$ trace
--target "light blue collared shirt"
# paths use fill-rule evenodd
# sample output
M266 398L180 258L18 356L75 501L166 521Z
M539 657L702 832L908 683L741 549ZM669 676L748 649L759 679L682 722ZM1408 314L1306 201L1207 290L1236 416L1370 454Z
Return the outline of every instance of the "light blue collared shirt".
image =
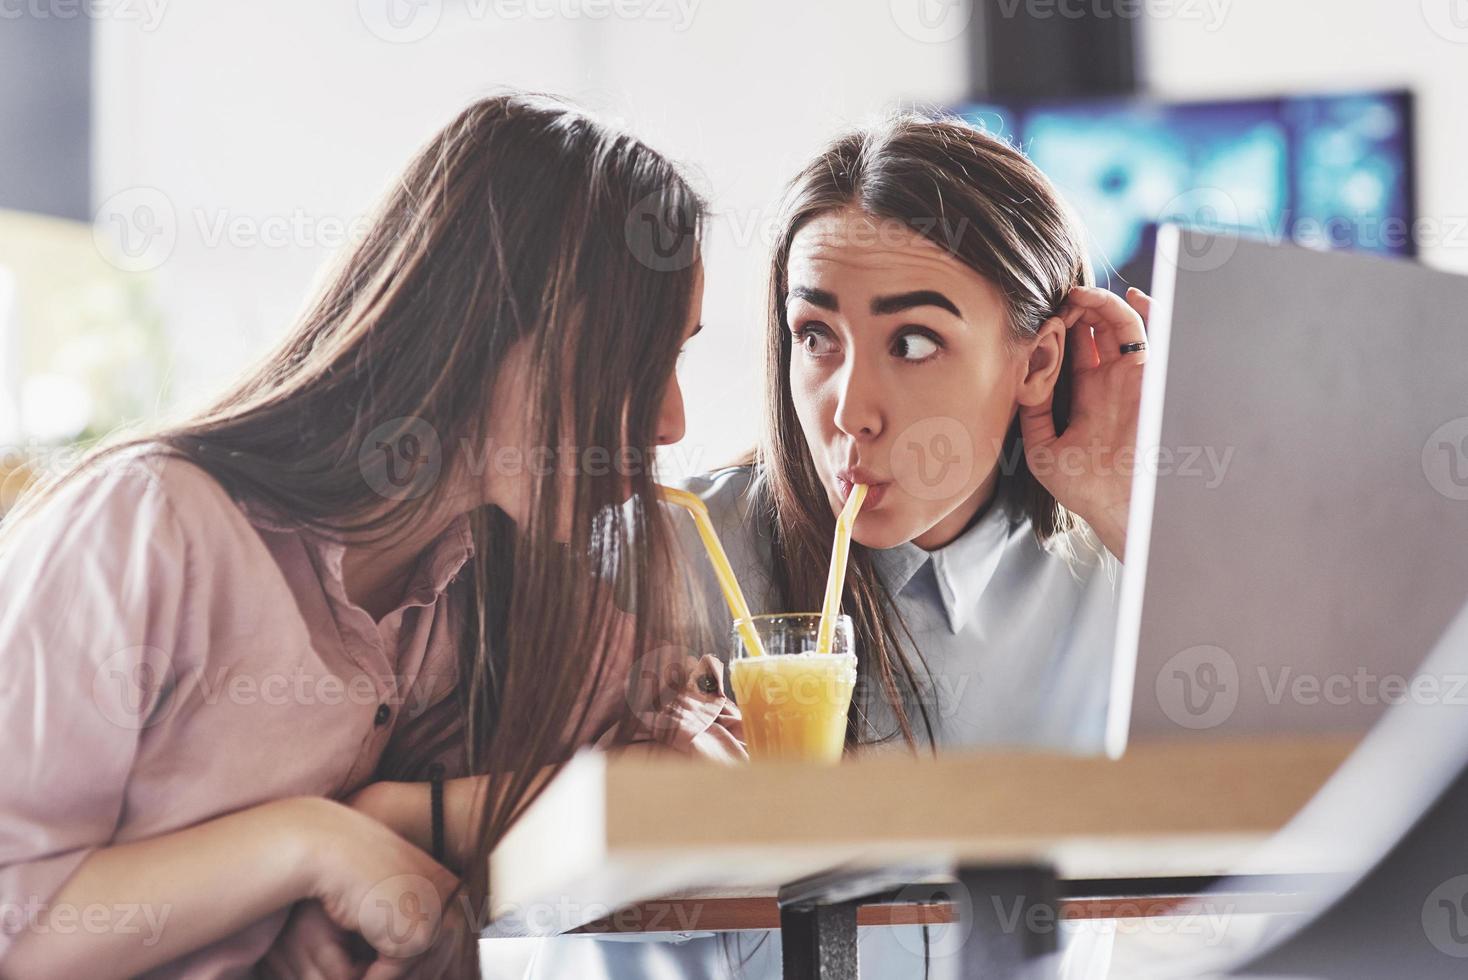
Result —
M1103 752L1111 678L1119 563L1101 546L1075 540L1069 556L1039 544L1027 519L1015 519L995 505L952 543L929 553L911 542L873 553L877 571L913 637L909 652L939 749L1008 746L1091 754ZM724 942L708 934L641 935L618 940L564 937L546 941L529 974L533 978L779 978L779 934L744 933ZM683 484L704 500L753 613L784 613L772 583L772 526L757 486L758 471L748 466L720 470ZM860 956L864 975L891 977L923 977L922 928L907 926L860 930ZM688 522L678 522L684 554L707 601L718 651L732 650L731 620L695 531ZM1069 945L1063 976L1090 975L1109 958L1109 933ZM872 734L887 735L898 730L895 715L881 698L867 698L862 705ZM915 712L910 712L915 735L924 736Z
M1119 563L1102 547L1078 540L1070 557L1040 546L1027 519L1015 519L994 505L956 540L931 553L911 543L873 552L876 569L912 635L914 649L908 650L939 748L1013 746L1083 753L1103 752L1113 650ZM756 488L757 473L750 467L733 467L688 481L685 486L703 498L754 613L785 613L772 585L772 530ZM695 532L684 522L683 548L689 567L702 569L701 584L719 634L720 651L731 648L731 621ZM867 698L862 706L876 735L896 732L896 716L881 698ZM923 736L915 712L910 712L917 735Z

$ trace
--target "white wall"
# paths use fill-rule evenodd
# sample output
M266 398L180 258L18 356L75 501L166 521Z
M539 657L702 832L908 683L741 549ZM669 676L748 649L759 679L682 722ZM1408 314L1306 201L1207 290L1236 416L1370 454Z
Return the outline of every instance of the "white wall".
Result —
M901 101L947 102L962 95L966 81L964 41L941 24L930 30L914 18L924 0L615 0L643 17L531 16L530 11L587 11L596 0L421 0L407 33L435 28L409 44L383 40L385 0L152 1L166 4L155 25L114 18L97 25L96 200L139 186L159 189L176 216L177 241L155 272L177 348L176 393L186 400L213 387L288 326L330 250L319 241L360 213L417 145L469 98L503 84L554 90L622 119L660 148L689 163L715 203L703 335L692 345L681 369L688 401L689 439L667 460L676 472L712 467L751 444L758 401L758 347L770 206L792 170L835 130ZM1435 34L1424 14L1437 0L1212 0L1212 16L1153 17L1147 25L1148 71L1159 94L1193 96L1409 83L1421 91L1422 213L1468 216L1468 181L1458 181L1458 162L1468 156L1468 128L1452 104L1468 86L1468 47ZM208 240L221 221L283 225L295 219L302 228L284 246ZM1468 270L1467 244L1428 251L1435 263ZM1147 0L1153 11L1199 11L1195 0Z
M118 193L171 209L178 236L164 262L148 261L162 294L178 350L176 390L185 397L207 391L288 326L333 247L331 236L362 213L412 152L463 103L494 83L573 88L580 73L582 30L572 23L546 30L539 24L482 20L461 31L448 14L433 36L419 44L390 44L368 32L354 1L294 3L289 0L184 0L167 5L151 30L120 17L99 22L95 44L95 199L104 207ZM289 228L294 221L304 230L288 232L282 245L249 238L252 229ZM241 231L218 239L219 221L234 222Z

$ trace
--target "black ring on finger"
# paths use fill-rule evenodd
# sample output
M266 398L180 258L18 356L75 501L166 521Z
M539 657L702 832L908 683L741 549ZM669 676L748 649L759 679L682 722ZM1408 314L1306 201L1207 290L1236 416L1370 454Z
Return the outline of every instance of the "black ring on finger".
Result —
M1120 353L1124 355L1146 350L1147 346L1146 342L1134 342L1120 345Z

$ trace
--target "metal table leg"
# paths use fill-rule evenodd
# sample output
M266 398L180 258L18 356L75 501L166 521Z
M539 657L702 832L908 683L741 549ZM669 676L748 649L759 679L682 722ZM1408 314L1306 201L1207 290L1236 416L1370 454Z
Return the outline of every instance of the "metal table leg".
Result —
M787 980L858 980L857 935L857 901L797 907L783 906L780 911L783 977Z
M1061 888L1052 867L1026 865L1003 867L967 867L959 870L956 883L897 886L926 877L912 868L837 871L786 885L780 892L783 977L787 980L855 980L859 976L857 946L857 910L860 905L954 900L966 927L963 943L957 954L933 959L933 977L951 976L967 980L1056 980Z

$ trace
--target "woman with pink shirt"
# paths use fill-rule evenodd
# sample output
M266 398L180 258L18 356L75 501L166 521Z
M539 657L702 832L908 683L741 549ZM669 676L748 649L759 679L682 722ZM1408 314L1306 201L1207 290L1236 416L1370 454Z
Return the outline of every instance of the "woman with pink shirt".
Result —
M34 977L392 976L445 971L474 947L473 911L484 909L486 855L553 770L584 743L654 741L705 754L738 756L737 716L722 698L713 662L681 663L677 690L624 693L630 665L652 665L675 636L686 590L671 577L672 545L649 465L654 450L683 436L683 406L674 371L679 349L698 329L702 290L698 243L702 204L672 166L646 146L549 99L505 95L473 103L417 155L319 298L275 351L205 410L112 445L34 491L0 528L0 731L7 761L0 785L0 976ZM442 787L448 839L432 835L433 787ZM631 596L613 594L623 579L637 583Z

